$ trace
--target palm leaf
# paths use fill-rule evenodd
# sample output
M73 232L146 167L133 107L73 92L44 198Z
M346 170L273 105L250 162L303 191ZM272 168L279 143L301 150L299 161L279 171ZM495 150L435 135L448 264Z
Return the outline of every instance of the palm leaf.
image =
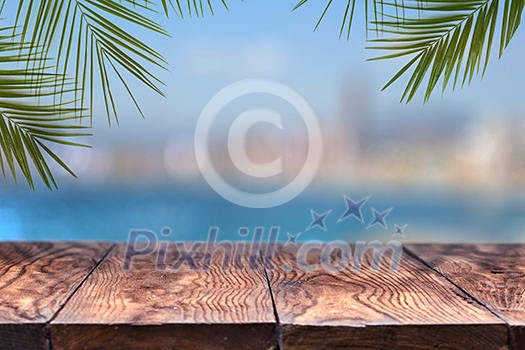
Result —
M330 10L338 6L337 10L341 17L341 24L339 30L339 37L342 37L346 32L346 39L349 40L355 13L357 0L348 0L342 1L326 0L326 2L314 28L316 31ZM363 2L364 8L364 15L366 23L370 20L378 24L381 15L384 11L385 4L385 0L366 0ZM399 20L403 18L405 14L401 6L397 7L398 2L396 0L394 11L390 16L394 16ZM301 0L293 7L292 11L295 11L312 1L308 0ZM372 30L376 32L381 32L381 27L377 24ZM399 0L401 5L404 0ZM419 0L416 2L425 1L423 0Z
M390 18L379 23L387 37L371 40L375 44L369 48L385 50L390 53L373 59L378 60L413 56L402 68L384 87L385 89L414 67L401 99L407 101L412 100L416 92L426 80L425 100L426 102L441 79L443 92L452 81L454 89L459 83L463 86L466 82L470 83L476 73L485 72L497 31L499 12L503 11L500 27L500 57L519 26L525 2L524 0L503 0L503 10L499 0L426 0L422 8L409 1L402 5L389 4L389 6L402 6L403 10L414 15L401 21Z
M384 55L370 60L378 60L408 57L408 62L383 86L384 90L412 69L412 74L402 95L401 101L410 102L426 80L425 101L429 99L437 84L442 80L442 92L453 81L453 88L460 84L470 83L477 72L485 73L499 24L500 35L499 56L501 57L520 24L525 0L389 0L364 0L367 31L374 31L379 38L368 40L374 44L370 48L389 51ZM337 1L327 0L314 30L318 28L330 9L338 5L342 20L339 32L340 38L346 32L347 39L349 38L354 15L356 0ZM311 1L300 0L292 10L296 10ZM368 7L372 7L371 15Z
M38 53L31 52L31 67L38 67L44 58L56 57L55 64L57 73L64 77L69 76L73 77L78 91L76 98L79 102L79 107L91 109L95 96L95 84L100 83L106 112L110 124L113 116L118 121L118 114L112 92L112 77L117 79L129 94L140 113L142 113L129 83L130 76L142 83L157 93L163 95L161 88L163 84L151 71L150 67L166 68L166 61L159 53L132 34L136 30L145 29L163 35L167 35L166 31L147 16L154 13L147 4L136 1L100 0L48 0L44 1L20 0L16 17L16 24L22 31L22 40L31 42L36 47L42 48Z
M71 103L55 103L51 102L57 97L57 81L63 81L61 77L43 68L19 69L17 65L20 59L33 63L28 52L36 50L32 45L17 42L17 37L10 34L5 36L6 32L12 33L12 28L1 28L0 33L0 168L4 178L10 174L16 181L18 168L30 186L34 189L33 171L37 172L48 188L58 187L48 164L49 157L74 177L73 171L49 148L49 143L77 146L86 146L68 140L72 137L89 136L83 131L87 127L79 126L77 122L83 118L82 111ZM38 98L35 98L37 89L39 91ZM64 88L64 94L69 91Z
M204 17L207 11L213 15L215 6L213 0L188 0L184 1L178 0L161 0L161 3L163 10L168 17L171 10L177 15L182 18L184 18L186 14L190 17L194 16L199 17ZM216 2L221 4L226 10L229 10L225 0L218 0Z

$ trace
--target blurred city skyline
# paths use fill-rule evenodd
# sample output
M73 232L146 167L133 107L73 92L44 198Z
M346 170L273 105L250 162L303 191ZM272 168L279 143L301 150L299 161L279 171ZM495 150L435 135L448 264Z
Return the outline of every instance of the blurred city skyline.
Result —
M440 111L429 111L429 118L417 115L403 116L405 123L396 122L396 115L389 119L384 119L374 113L374 104L367 91L352 91L352 87L342 85L340 93L339 112L337 118L321 120L324 137L324 152L322 164L314 186L332 186L357 185L373 187L405 187L436 186L451 190L480 191L492 195L495 191L506 193L525 190L525 114L506 114L495 111L488 111L480 115L454 115L454 111L442 118L432 116ZM194 153L194 129L188 128L168 137L154 140L147 146L130 142L117 142L89 149L63 148L65 158L77 171L80 178L72 181L89 185L94 181L105 183L137 184L152 182L164 183L206 185L196 164ZM263 126L254 126L247 144L248 154L257 162L268 162L280 156L284 159L285 175L269 179L276 183L285 183L295 176L304 162L308 145L303 129L298 127L283 131L276 128ZM223 132L217 132L213 135L211 151L220 172L241 184L244 180L236 167L232 164ZM294 120L295 116L285 113L285 119ZM218 125L216 129L227 129L229 125ZM232 113L229 119L235 118L238 114Z

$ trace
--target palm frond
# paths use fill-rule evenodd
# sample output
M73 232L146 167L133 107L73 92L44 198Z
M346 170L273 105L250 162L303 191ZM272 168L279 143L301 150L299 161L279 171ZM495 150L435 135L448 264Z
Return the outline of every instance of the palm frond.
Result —
M145 29L161 35L167 35L167 31L146 15L155 13L146 4L138 1L98 0L48 0L44 1L20 0L16 17L16 24L22 33L22 40L30 42L41 49L38 53L30 52L32 67L38 67L43 58L55 57L56 72L64 77L69 76L74 78L78 92L75 100L79 100L79 107L92 109L95 92L95 84L100 83L109 124L113 116L118 123L118 114L111 87L112 79L117 79L129 94L138 111L143 114L129 84L129 77L134 78L162 96L161 88L163 84L151 71L150 67L165 68L167 64L163 56L132 34L134 30Z
M525 0L389 0L364 0L365 8L366 33L373 30L378 38L367 40L375 44L367 48L386 50L391 52L371 60L391 59L402 57L412 57L383 88L384 90L415 66L400 101L410 102L426 78L428 80L424 98L427 102L441 78L443 80L443 92L452 80L454 89L460 81L462 86L466 83L470 83L477 72L485 73L498 27L500 32L499 56L501 57L520 24ZM342 1L326 0L321 14L314 28L315 31L326 16L329 10L339 5L339 13L343 19L338 34L349 39L357 0L348 0ZM300 0L292 10L298 9L311 1L307 0Z
M328 13L333 8L340 6L335 10L341 15L341 24L339 30L339 37L343 37L346 34L347 41L350 37L354 16L356 9L357 0L348 0L342 1L326 0L325 4L322 8L322 12L317 21L313 30L316 31ZM364 17L366 22L372 21L378 24L385 9L386 1L382 0L363 0L364 10ZM396 6L390 15L400 20L405 16L401 6L397 6L399 1L399 5L402 5L404 0L398 0L394 0ZM295 11L313 1L307 0L301 0L293 7L292 11ZM376 25L375 27L369 29L375 32L380 32L381 30L380 26ZM417 0L418 3L426 0Z
M496 35L498 24L500 33L500 57L519 26L525 2L524 0L504 0L502 5L499 0L426 0L422 8L409 1L402 5L389 4L389 6L402 6L403 10L412 13L412 17L401 21L390 18L379 23L387 37L371 40L377 44L369 48L391 51L390 53L371 60L389 59L407 56L411 58L383 88L387 88L414 66L401 100L410 101L426 79L425 102L429 98L441 78L443 92L452 80L454 89L459 83L463 86L466 82L470 83L476 73L485 72ZM502 12L500 25L498 19L500 10Z
M0 168L4 178L10 174L16 180L18 167L32 189L35 185L33 178L32 169L36 170L48 188L58 187L48 164L49 157L74 177L73 171L48 147L52 143L74 146L86 146L69 140L70 137L90 136L84 131L85 127L78 125L78 121L83 117L82 110L69 103L63 103L43 102L48 100L52 101L57 95L57 82L63 78L44 68L39 67L26 69L17 68L17 64L21 58L32 62L28 52L36 49L30 45L17 42L17 37L10 35L1 35L6 32L12 33L12 28L1 28L0 33ZM38 99L34 92L39 90Z
M184 1L178 0L161 0L161 4L164 12L169 17L169 13L173 11L178 17L184 18L186 15L190 17L194 16L197 17L204 17L207 12L214 16L215 13L214 9L217 3L219 4L227 10L229 9L227 4L225 0L219 0L215 1L209 0L188 0Z

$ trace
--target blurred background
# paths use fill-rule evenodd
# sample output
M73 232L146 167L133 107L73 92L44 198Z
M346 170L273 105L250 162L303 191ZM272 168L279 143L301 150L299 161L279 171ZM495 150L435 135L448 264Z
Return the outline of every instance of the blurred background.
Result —
M363 11L357 12L350 41L338 38L341 14L332 9L316 33L312 30L325 4L311 4L292 13L293 1L231 2L229 11L217 8L213 17L163 20L172 37L162 37L146 34L144 39L167 57L171 72L160 72L168 98L156 96L138 84L134 87L146 117L142 120L121 86L114 84L114 94L119 103L120 124L109 127L101 104L95 107L92 137L86 139L93 149L57 148L58 152L79 177L75 180L57 167L60 189L52 192L41 186L32 192L24 182L2 181L0 189L0 240L126 240L130 229L139 228L159 232L164 227L172 227L174 240L201 240L207 237L209 226L219 226L221 239L250 239L237 234L238 228L281 227L280 240L287 240L287 233L300 233L299 240L391 240L396 225L407 225L404 241L433 242L525 242L525 106L522 83L525 79L522 60L525 52L525 33L520 29L500 61L495 53L484 78L474 80L471 86L441 95L438 90L426 105L421 95L408 105L399 103L405 81L401 80L382 93L381 88L406 61L365 62L382 53L366 49ZM319 118L324 138L324 156L318 176L304 193L286 204L269 209L249 209L230 203L212 190L201 175L194 157L194 135L196 123L204 106L222 88L237 80L260 78L276 80L298 91L311 105ZM210 152L215 166L228 182L244 190L263 192L280 188L293 179L303 164L308 146L306 130L297 111L278 98L256 94L237 99L220 113L212 129ZM285 173L269 179L250 179L236 169L229 158L227 144L228 127L240 113L253 108L273 108L283 116L283 130L264 124L257 125L249 132L248 153L256 162L267 162L282 155ZM336 223L345 209L344 194L355 200L372 195L363 208L364 224L353 218ZM320 213L332 210L326 220L327 230L305 230L312 219L310 209ZM378 225L366 228L373 217L371 208L382 211L393 208L386 220L386 229Z

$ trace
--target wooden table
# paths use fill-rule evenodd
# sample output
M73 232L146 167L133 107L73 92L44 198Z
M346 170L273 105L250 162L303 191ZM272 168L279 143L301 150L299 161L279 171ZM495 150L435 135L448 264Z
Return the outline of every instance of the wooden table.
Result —
M377 272L369 266L372 254L368 254L361 269L349 267L335 271L318 268L314 271L305 271L297 266L297 245L279 245L272 257L263 253L267 248L245 246L243 254L233 255L220 248L210 257L203 248L194 249L197 262L183 259L181 246L163 245L154 253L135 257L129 270L122 269L126 248L123 244L99 243L44 243L0 243L0 350L51 349L366 349L525 349L525 245L405 245L399 269L393 270L383 263ZM308 258L308 263L321 261L319 251L312 251Z

